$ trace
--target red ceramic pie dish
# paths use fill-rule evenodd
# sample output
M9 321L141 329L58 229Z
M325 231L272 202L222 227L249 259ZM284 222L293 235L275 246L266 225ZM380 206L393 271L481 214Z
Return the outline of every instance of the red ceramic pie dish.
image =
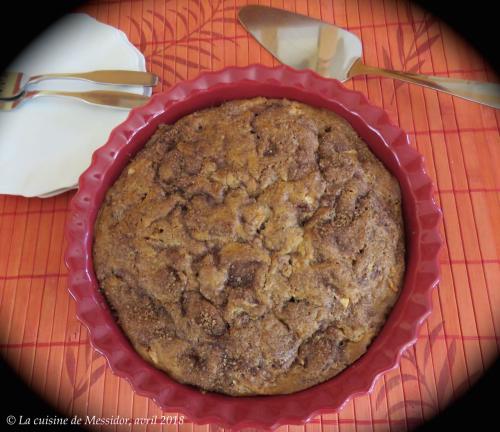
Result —
M145 105L131 111L126 121L113 130L107 143L94 153L90 166L80 177L78 191L72 200L66 232L68 242L65 258L69 273L69 290L76 302L78 317L89 330L92 346L105 356L112 370L118 375L127 379L137 393L150 397L164 410L180 412L196 423L214 423L233 428L253 427L274 428L284 424L303 424L319 413L338 411L352 397L369 392L380 375L396 366L403 351L415 342L419 328L431 311L431 294L438 281L438 255L441 244L438 226L442 216L433 199L433 185L424 168L422 156L409 145L406 134L391 123L383 110L370 104L362 94L345 89L339 82L321 77L310 71L297 71L287 67L270 68L256 65L243 68L231 68L203 74L196 79L178 84L169 91L155 96ZM172 123L186 114L233 99L251 98L257 96L291 99L333 111L346 119L399 181L402 193L406 232L407 268L402 292L385 325L364 356L337 376L324 383L291 395L252 397L233 397L212 393L203 393L192 387L178 383L142 359L136 352L115 321L104 298L99 292L92 261L93 232L95 219L106 192L130 159L146 143L160 123Z

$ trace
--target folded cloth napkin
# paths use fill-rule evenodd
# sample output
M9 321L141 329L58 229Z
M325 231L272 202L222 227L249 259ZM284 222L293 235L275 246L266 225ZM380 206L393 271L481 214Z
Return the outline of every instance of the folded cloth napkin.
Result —
M76 187L78 177L89 164L94 150L105 143L112 129L128 117L129 110L89 105L80 101L57 97L45 97L24 102L11 112L0 112L0 194L47 197ZM146 70L144 57L128 40L125 34L111 26L100 23L86 14L77 13L66 16L54 24L21 53L8 70L20 71L30 76L45 73L74 72L108 69ZM150 95L152 89L139 87L111 86L72 80L49 80L32 86L32 88L74 91L109 90L128 91L141 94Z

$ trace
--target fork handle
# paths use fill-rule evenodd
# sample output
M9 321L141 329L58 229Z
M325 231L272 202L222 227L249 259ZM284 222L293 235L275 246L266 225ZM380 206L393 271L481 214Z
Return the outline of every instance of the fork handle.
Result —
M487 82L483 82L425 75L379 68L366 65L359 60L351 67L348 75L351 77L362 74L373 75L396 79L430 88L482 104L498 109L500 108L500 85L495 83Z
M28 84L32 84L43 80L54 79L73 79L82 80L105 84L139 86L144 86L151 87L157 85L159 80L157 75L148 72L121 70L97 70L99 71L94 71L79 73L65 73L45 74L29 77Z
M55 91L47 90L42 90L38 91L29 91L25 93L24 99L31 99L46 96L54 96L67 97L84 101L85 102L96 105L110 106L122 108L134 108L144 104L149 100L149 97L132 93L112 91L97 90L99 91L77 92Z

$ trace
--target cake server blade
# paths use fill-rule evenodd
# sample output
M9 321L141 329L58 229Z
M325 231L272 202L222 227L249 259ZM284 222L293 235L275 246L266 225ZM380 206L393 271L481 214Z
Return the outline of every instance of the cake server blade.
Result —
M344 81L348 79L348 72L356 60L362 56L362 48L361 43L357 36L340 28L309 17L279 9L252 5L241 8L239 12L239 20L246 29L263 47L269 51L281 62L297 69L312 69L324 76Z

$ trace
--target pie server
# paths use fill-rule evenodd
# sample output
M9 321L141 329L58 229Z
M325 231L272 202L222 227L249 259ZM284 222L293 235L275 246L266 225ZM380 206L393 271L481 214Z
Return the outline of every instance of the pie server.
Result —
M305 16L279 9L253 5L243 7L239 10L239 20L245 28L267 50L281 62L297 69L311 69L323 76L345 81L355 76L366 74L392 78L427 87L495 108L500 108L500 84L432 76L385 69L365 65L362 61L362 45L358 37L352 33L333 25Z

